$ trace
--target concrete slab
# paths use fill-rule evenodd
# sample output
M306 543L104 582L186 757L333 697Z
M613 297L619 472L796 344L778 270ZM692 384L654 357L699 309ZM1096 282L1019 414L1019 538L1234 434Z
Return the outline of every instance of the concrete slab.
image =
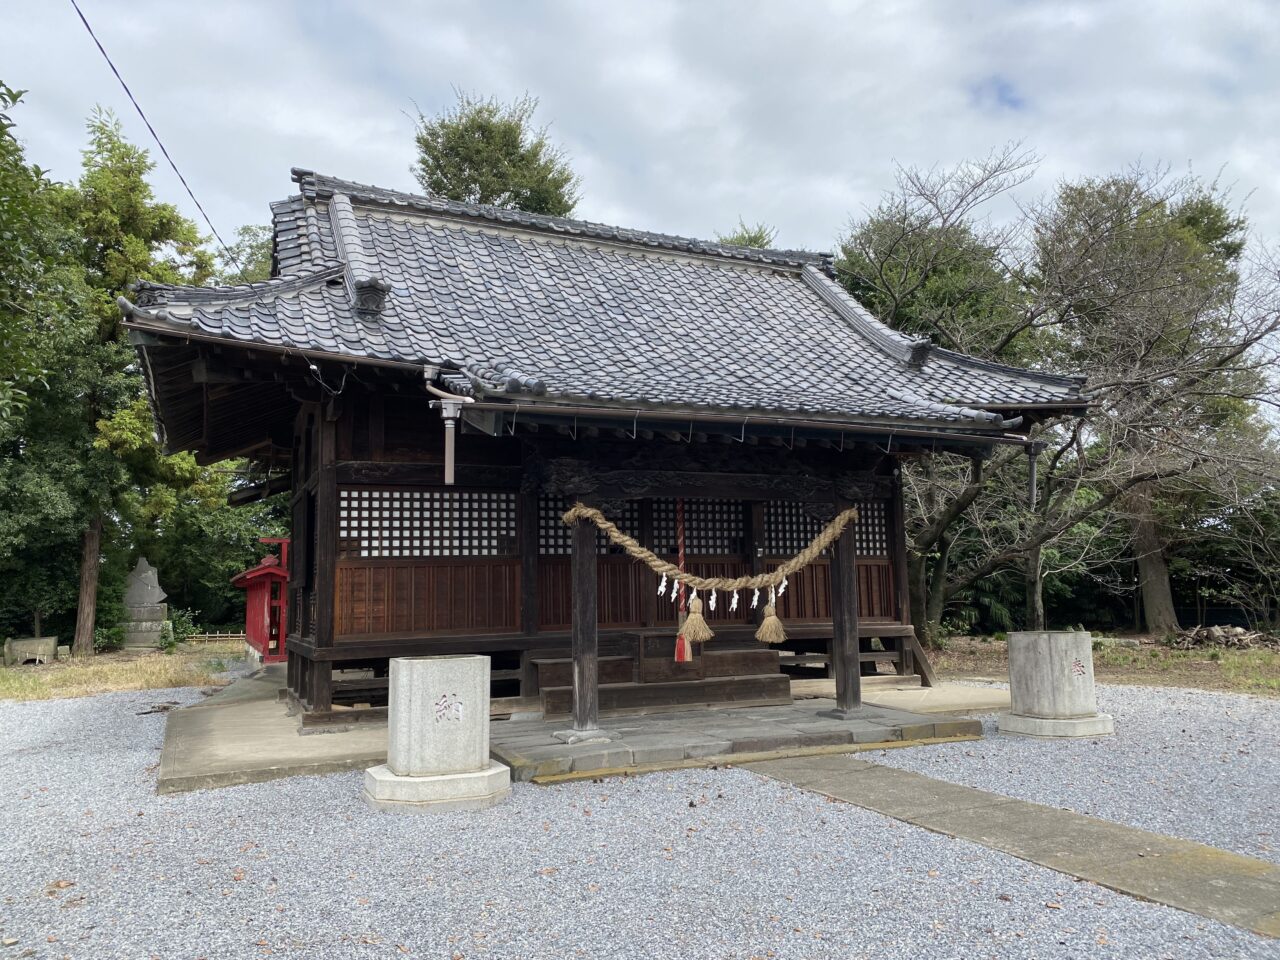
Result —
M511 767L513 780L600 775L733 763L770 756L858 750L932 737L944 720L949 737L975 739L982 734L978 721L920 715L868 705L853 720L835 721L818 716L835 703L820 699L767 708L692 710L626 718L625 723L609 725L615 739L602 743L563 744L552 736L565 728L564 721L545 722L541 717L491 721L490 756ZM372 767L387 760L386 722L362 724L342 729L301 733L297 716L290 716L279 696L284 671L274 664L198 704L169 713L156 790L165 793Z
M1179 838L1165 836L1071 812L937 780L915 773L876 765L847 756L787 758L744 765L756 772L902 820L935 832L965 839L1121 892L1273 937L1280 937L1280 866Z
M1010 710L1010 691L996 687L974 686L953 683L942 683L932 687L920 687L918 679L887 676L862 678L863 700L877 706L920 714L934 714L939 713L965 715L996 713ZM793 697L800 699L834 699L834 679L793 679L791 685Z

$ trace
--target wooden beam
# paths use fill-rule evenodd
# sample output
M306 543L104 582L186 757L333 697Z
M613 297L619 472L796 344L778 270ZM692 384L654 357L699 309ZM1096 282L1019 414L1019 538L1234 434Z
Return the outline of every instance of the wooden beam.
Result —
M572 647L573 669L573 732L588 733L598 730L598 647L597 624L597 560L596 527L587 520L578 520L572 529Z
M537 635L539 619L538 598L539 514L539 497L536 490L522 490L518 496L517 514L518 524L518 545L521 559L520 580L521 609L520 614L521 631L528 636Z
M832 660L836 691L836 708L831 715L843 718L856 716L861 707L860 661L855 534L854 525L850 524L833 546L833 556L830 566L833 623ZM849 504L842 502L837 504L838 509L845 509Z
M338 517L338 487L335 463L336 451L336 422L321 416L318 420L319 447L318 480L316 496L316 528L315 532L317 575L314 587L317 597L315 638L317 646L331 646L334 638Z

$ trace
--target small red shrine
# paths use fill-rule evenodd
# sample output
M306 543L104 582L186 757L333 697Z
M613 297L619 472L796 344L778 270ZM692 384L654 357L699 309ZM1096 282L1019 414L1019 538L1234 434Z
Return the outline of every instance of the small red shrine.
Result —
M232 584L247 591L246 606L246 641L257 653L263 663L283 662L287 659L283 641L287 633L286 585L288 580L288 538L261 538L259 542L280 545L280 555L266 555L259 564L233 577Z

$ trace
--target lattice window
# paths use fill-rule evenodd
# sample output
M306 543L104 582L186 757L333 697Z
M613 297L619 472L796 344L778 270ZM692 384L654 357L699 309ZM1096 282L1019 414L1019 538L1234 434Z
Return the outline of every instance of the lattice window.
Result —
M745 514L742 502L736 499L685 499L685 531L686 555L726 555L741 556L745 549ZM674 556L677 551L676 520L676 501L672 499L654 500L654 552Z
M888 503L883 500L858 502L859 517L855 527L855 545L858 556L887 556L890 552L890 539L888 529Z
M339 557L345 559L508 556L516 554L517 500L515 493L447 490L417 490L352 487L339 490Z
M564 497L543 495L539 497L539 554L545 556L567 556L572 554L572 529L563 523L562 516L573 504L573 499ZM640 515L640 502L628 500L622 502L620 512L612 507L605 511L607 517L624 532L634 537L639 537ZM602 533L597 533L597 552L602 555L621 553L621 549L610 544Z
M774 557L789 557L803 550L822 529L825 524L808 513L802 503L785 501L768 501L765 511L765 554ZM886 556L890 554L887 503L881 500L856 503L860 515L854 525L855 548L859 556Z

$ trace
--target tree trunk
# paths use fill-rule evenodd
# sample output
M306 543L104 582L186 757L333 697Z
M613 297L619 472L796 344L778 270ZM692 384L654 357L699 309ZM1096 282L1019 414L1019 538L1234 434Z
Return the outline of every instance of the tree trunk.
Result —
M33 617L34 637L38 639L42 637L42 615L40 609L33 610Z
M73 650L73 655L77 657L90 656L94 653L94 636L96 612L96 602L100 570L100 549L103 520L101 513L95 513L83 537L79 592Z
M1142 490L1131 500L1134 512L1133 531L1138 575L1146 628L1150 633L1163 636L1178 631L1180 627L1173 603L1168 567L1163 550L1163 544L1153 513L1149 491Z
M925 601L925 618L926 630L931 639L936 633L942 617L947 597L945 589L949 567L949 553L952 542L950 536L943 536L938 542L938 554L934 559L927 581L927 589Z
M922 555L912 552L908 559L908 583L910 614L917 640L923 646L928 645L929 640L926 607L927 585L927 565Z
M1026 598L1025 629L1033 631L1045 630L1045 615L1043 594L1042 547L1037 544L1028 551L1024 571Z

